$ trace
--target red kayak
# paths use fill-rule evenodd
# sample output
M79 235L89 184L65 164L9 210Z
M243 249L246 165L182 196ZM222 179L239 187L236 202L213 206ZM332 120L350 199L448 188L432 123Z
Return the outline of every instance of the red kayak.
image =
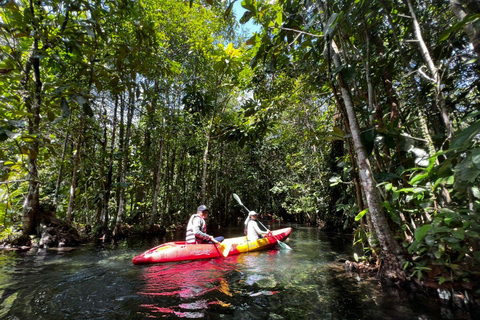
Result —
M220 244L202 244L186 245L185 241L169 242L150 249L143 253L135 257L132 261L135 265L156 263L180 261L215 258L223 256L240 254L241 253L269 249L274 247L280 241L284 241L290 234L293 229L289 227L272 231L270 235L255 241L246 242L246 236L226 239Z

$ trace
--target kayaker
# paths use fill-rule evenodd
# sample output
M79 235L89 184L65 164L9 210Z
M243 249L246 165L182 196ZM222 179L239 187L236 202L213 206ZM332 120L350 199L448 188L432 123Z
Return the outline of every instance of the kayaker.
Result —
M197 208L197 212L191 216L187 225L186 238L186 244L194 244L217 243L221 242L225 239L222 236L214 237L206 233L206 225L205 218L208 216L209 210L205 205L201 205Z
M259 226L257 220L256 222L257 217L257 213L254 211L250 211L248 216L245 222L245 226L247 238L247 241L254 241L270 233L270 230L267 229L266 231L262 230Z

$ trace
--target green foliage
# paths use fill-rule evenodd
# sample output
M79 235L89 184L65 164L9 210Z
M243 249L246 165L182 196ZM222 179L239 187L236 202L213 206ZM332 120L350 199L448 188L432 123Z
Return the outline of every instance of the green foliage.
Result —
M246 11L240 22L254 21L262 28L243 45L236 32L231 2L144 0L140 1L78 1L74 3L12 2L0 9L0 75L0 222L6 235L21 225L22 204L29 187L30 159L38 166L41 208L64 220L70 201L70 188L76 186L73 207L74 221L104 231L116 222L121 193L125 193L124 215L120 220L139 230L149 225L154 202L159 215L154 224L180 228L204 194L218 223L234 223L245 215L229 199L234 191L253 209L295 221L332 226L338 229L355 230L355 241L362 244L363 254L356 254L359 261L381 252L368 219L372 211L363 204L359 167L351 124L346 116L339 77L349 86L362 144L367 152L389 227L411 260L406 267L413 276L423 277L433 262L451 267L480 258L478 251L480 196L480 163L478 105L478 71L469 61L476 59L461 28L467 23L479 20L475 15L455 23L446 2L414 7L437 70L441 70L441 91L445 103L441 106L436 84L431 82L420 50L410 41L414 36L410 11L394 2L376 1L325 2L297 1L241 1ZM444 120L438 114L443 105L455 131L453 138L446 135ZM331 56L333 42L341 51L341 64L335 65ZM36 80L29 61L37 61L41 90ZM76 181L72 181L76 156L80 155ZM32 111L34 101L40 101L37 118ZM83 114L88 116L83 126L80 120Z
M462 260L466 255L472 256L471 245L479 240L480 232L479 218L466 212L460 212L445 208L440 210L435 214L431 223L425 224L415 230L415 239L409 247L409 252L432 258L441 259L447 263L458 262Z

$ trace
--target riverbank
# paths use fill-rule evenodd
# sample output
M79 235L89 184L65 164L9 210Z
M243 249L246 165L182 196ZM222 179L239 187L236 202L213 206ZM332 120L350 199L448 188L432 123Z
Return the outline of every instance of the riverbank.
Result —
M464 312L477 314L471 319L478 319L480 307L480 277L474 272L469 272L470 277L464 281L457 281L453 280L440 282L443 278L441 275L447 274L449 270L445 267L437 266L428 266L424 268L424 272L421 279L410 275L403 281L398 281L398 278L394 281L383 276L380 263L356 262L346 260L345 263L345 270L353 276L357 276L363 278L373 278L390 290L394 288L405 291L406 293L414 295L421 295L430 298L436 299L440 305L448 306L450 308Z

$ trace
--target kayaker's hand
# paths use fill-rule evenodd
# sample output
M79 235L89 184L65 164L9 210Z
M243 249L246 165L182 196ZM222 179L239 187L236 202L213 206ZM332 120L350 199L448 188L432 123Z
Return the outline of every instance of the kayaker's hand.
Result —
M211 241L217 244L220 243L212 236L209 237Z

